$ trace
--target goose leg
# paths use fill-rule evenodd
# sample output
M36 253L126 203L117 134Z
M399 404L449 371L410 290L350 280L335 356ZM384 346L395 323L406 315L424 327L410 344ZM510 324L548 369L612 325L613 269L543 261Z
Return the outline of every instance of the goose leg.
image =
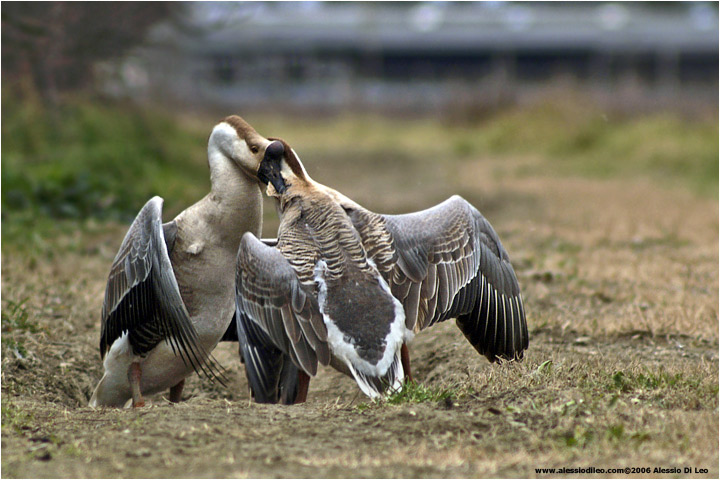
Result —
M132 362L128 370L128 378L130 385L132 393L132 404L133 408L141 407L145 406L145 402L142 396L140 388L140 381L142 373L141 367L140 363L136 362Z
M170 388L169 394L169 398L170 402L175 403L180 402L185 381L184 379L174 386Z
M412 382L414 381L411 374L410 361L409 354L409 350L406 344L404 342L401 348L401 362L405 376L405 382Z
M298 376L298 391L296 399L294 403L297 404L306 402L309 385L310 377L303 371L299 369Z

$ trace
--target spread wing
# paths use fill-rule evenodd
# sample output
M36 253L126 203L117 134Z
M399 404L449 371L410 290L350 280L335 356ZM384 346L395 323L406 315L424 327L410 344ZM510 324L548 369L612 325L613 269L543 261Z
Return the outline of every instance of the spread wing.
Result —
M237 260L236 285L236 316L239 340L248 378L257 401L270 401L277 392L276 385L282 375L277 364L281 357L280 352L288 356L294 364L313 377L316 373L318 361L327 366L330 361L330 353L327 341L327 331L315 297L311 289L300 282L295 271L278 249L267 246L250 233L246 233L242 238Z
M182 299L169 257L168 249L173 247L177 227L173 222L161 225L162 198L156 196L147 202L131 225L112 264L106 288L102 311L100 345L101 359L105 356L116 339L127 333L134 355L145 355L163 340L169 343L176 355L180 355L184 363L193 367L196 372L203 372L210 378L216 378L223 382L222 374L214 361L197 341L197 334Z
M459 196L454 196L435 207L419 212L403 215L377 215L352 204L347 210L362 239L369 256L388 280L393 295L403 303L406 314L406 327L417 332L448 318L456 318L459 327L476 350L492 361L502 359L520 359L528 345L528 333L522 297L516 276L508 256L492 226L473 206Z

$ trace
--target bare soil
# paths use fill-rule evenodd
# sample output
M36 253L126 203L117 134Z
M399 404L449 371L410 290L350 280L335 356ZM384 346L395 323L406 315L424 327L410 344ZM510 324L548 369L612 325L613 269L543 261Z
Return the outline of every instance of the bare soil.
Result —
M410 349L416 381L447 398L375 404L364 397L351 379L327 369L311 381L308 403L294 407L251 404L235 344L221 344L215 354L230 373L228 388L193 377L187 382L184 402L172 405L160 394L143 409L90 409L86 404L102 369L97 349L100 309L107 271L127 226L85 222L72 232L41 240L47 248L32 252L3 244L2 477L558 477L537 468L651 468L650 472L564 475L590 477L718 478L718 198L699 197L681 188L632 178L598 179L520 174L542 160L477 158L441 165L421 158L374 164L344 163L331 159L302 158L312 176L377 211L394 212L425 208L457 192L479 207L497 229L512 258L525 296L531 339L524 361L493 366L476 353L451 321L418 335ZM268 208L265 235L271 235L277 225L272 208ZM654 468L680 468L682 473L653 473Z

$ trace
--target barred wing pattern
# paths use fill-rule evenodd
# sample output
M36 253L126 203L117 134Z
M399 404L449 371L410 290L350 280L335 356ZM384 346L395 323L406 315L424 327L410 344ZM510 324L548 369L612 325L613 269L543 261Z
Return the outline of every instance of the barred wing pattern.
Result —
M277 362L285 362L284 355L289 356L291 361L312 377L317 373L317 364L329 365L330 353L327 341L327 330L312 289L300 282L294 269L280 251L275 248L266 246L251 233L246 233L242 238L237 260L236 287L236 317L239 341L249 381L257 401L270 402L276 396L278 382L287 385L283 380L291 374L291 367L283 365L280 369ZM286 392L289 397L293 396L292 392Z
M220 368L197 341L197 334L182 299L169 257L168 244L173 248L175 228L173 224L161 225L161 218L163 199L156 196L147 202L131 225L113 262L107 283L102 313L100 344L101 359L105 356L114 342L124 334L128 335L129 342L135 355L144 356L162 341L167 341L175 354L180 356L185 364L191 366L197 372L225 383ZM168 232L167 244L164 231Z
M477 351L492 361L499 359L520 359L528 345L528 335L524 308L518 282L508 256L492 226L473 206L459 196L454 196L440 204L424 211L402 215L378 215L368 211L350 210L349 214L364 241L368 253L388 280L393 295L402 302L406 313L406 327L417 332L448 318L456 318L458 326Z
M292 361L290 357L274 346L273 342L264 332L261 327L254 322L243 312L236 312L230 327L234 330L234 340L239 342L239 351L242 362L245 363L245 370L254 400L258 403L269 403L274 404L280 401L284 404L293 404L298 394L298 368Z
M275 347L272 341L255 322L242 311L237 308L228 329L220 341L233 341L239 343L240 358L246 365L245 371L255 400L259 403L276 403L280 400L284 404L293 404L298 394L298 368L292 361L290 357ZM275 239L261 239L262 243L270 247L275 247L279 241Z

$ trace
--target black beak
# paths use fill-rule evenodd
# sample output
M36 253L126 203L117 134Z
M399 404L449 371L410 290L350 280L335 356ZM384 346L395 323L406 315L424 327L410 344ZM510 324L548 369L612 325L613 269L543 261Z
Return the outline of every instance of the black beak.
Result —
M281 162L284 155L284 148L282 143L278 141L273 141L266 149L264 156L258 171L258 177L260 181L266 184L271 183L275 189L279 194L283 194L287 188L280 172L281 168Z

